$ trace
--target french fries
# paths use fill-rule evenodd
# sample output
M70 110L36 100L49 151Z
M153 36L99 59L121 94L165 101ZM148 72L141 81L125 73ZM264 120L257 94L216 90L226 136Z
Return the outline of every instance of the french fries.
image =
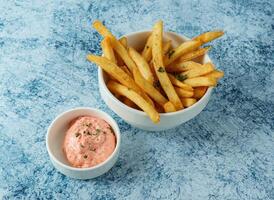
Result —
M181 101L184 106L185 107L189 107L196 103L198 101L194 98L181 98Z
M114 52L111 46L110 39L109 37L105 37L102 41L101 44L102 50L105 57L114 63L117 63L114 53Z
M177 110L179 110L183 108L182 104L178 96L175 91L173 86L165 70L163 60L162 45L163 29L163 21L158 21L153 28L152 39L152 53L154 69L162 87L169 99L174 105Z
M134 81L130 76L114 63L107 59L102 57L89 54L87 57L88 60L95 63L100 66L103 70L109 74L121 83L126 86L133 90L139 94L153 106L154 105L152 101L140 88Z
M216 86L217 82L218 81L214 78L210 77L206 77L200 76L202 77L197 77L184 80L184 83L189 85L193 87L208 86Z
M210 77L218 79L222 78L224 76L224 72L223 71L215 70L203 76L208 77Z
M184 42L174 48L171 46L172 42L171 40L163 42L163 21L158 21L153 27L152 33L147 38L146 43L141 53L132 47L128 45L127 37L123 37L118 40L100 21L95 20L93 26L103 37L101 44L103 56L87 55L88 60L95 63L103 69L110 77L108 81L107 86L114 96L127 106L144 111L154 123L158 123L160 119L160 113L165 113L174 112L191 106L204 96L208 88L216 86L218 80L224 76L224 72L216 69L212 63L201 64L201 60L197 58L207 53L211 47L203 47L202 45L211 41L223 35L224 31L214 31L203 33L192 39Z
M176 79L177 78L173 75L168 73L168 76L170 80L173 85L181 88L185 90L193 91L193 88L190 86Z
M211 48L211 46L209 46L207 47L201 48L195 51L191 52L188 53L181 56L179 60L181 62L189 61L201 56L206 54Z
M194 62L195 61L185 61L187 62L175 63L170 65L166 67L166 70L169 72L182 72L190 70L195 68L198 67L198 68L202 66L202 64Z
M149 63L152 57L152 36L151 34L148 38L144 48L142 52L142 55L147 62Z
M192 78L204 75L214 71L215 68L214 67L212 63L207 63L203 65L201 66L203 67L197 67L195 68L181 73L181 75L186 76L186 78Z
M119 41L127 50L128 47L127 42L127 38L125 37L123 37L119 39Z
M148 115L154 123L158 123L160 121L160 117L158 112L156 111L154 107L149 104L145 99L137 93L131 89L125 86L114 81L109 81L107 85L107 86L110 90L111 91L117 93L126 97L136 104L138 106L148 114Z
M202 98L206 92L208 88L209 87L202 86L200 87L195 87L194 89L194 93L193 98L198 99Z
M164 61L165 65L168 65L177 59L184 54L188 53L197 49L200 47L200 42L198 41L186 41L174 49L170 50L166 56L165 55Z
M222 31L209 31L211 32L206 32L201 34L201 35L198 36L193 38L192 40L197 41L202 45L211 41L217 38L222 36L225 33Z
M163 107L164 107L164 110L166 113L171 112L175 112L176 110L175 106L169 101L166 103L165 103Z
M158 104L163 106L168 100L149 82L143 78L138 69L135 69L134 72L135 82L136 80L137 85L143 89L152 99L158 103Z
M145 79L152 85L153 85L154 79L153 75L151 71L150 67L146 61L135 49L130 47L128 51L130 56L135 63L140 72Z
M185 90L181 88L177 87L175 87L175 90L178 95L180 98L183 97L191 97L195 94L194 93L193 91Z

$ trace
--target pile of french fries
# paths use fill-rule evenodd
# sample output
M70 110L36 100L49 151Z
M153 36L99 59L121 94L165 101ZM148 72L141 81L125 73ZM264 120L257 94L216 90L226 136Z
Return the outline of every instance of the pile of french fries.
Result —
M154 123L160 122L160 117L159 113L167 112L174 112L191 106L197 102L206 92L208 88L216 86L219 79L224 76L223 72L215 69L215 66L211 63L200 64L194 61L209 51L211 47L203 47L201 46L223 35L224 31L216 31L206 32L190 40L185 42L172 49L171 41L163 42L163 22L159 21L154 26L151 34L148 38L142 52L139 52L133 48L127 45L127 39L124 37L118 40L100 21L96 20L92 25L103 37L101 44L103 55L99 56L90 54L86 56L90 62L94 62L104 70L109 76L107 84L108 89L121 101L128 106L145 111Z

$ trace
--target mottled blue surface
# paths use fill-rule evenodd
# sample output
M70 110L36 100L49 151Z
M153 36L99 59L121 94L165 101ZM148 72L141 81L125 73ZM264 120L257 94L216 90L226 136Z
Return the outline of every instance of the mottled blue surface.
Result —
M51 0L46 1L0 0L0 199L87 199L255 199L274 199L274 16L274 2L265 0L250 1L222 0L204 1L200 0L150 1L106 1L90 2L82 0L59 1ZM149 29L159 18L165 21L165 29L175 31L191 37L205 31L217 28L225 29L226 34L221 40L213 42L214 48L209 54L219 69L225 70L225 77L214 91L213 95L207 107L199 116L177 128L165 132L151 133L136 129L127 124L111 111L107 107L101 99L98 91L96 67L85 60L87 52L100 54L99 42L100 36L91 29L91 22L97 18L104 21L111 30L118 36L142 29ZM45 144L45 135L48 126L55 116L61 112L77 106L89 106L99 108L111 114L118 122L122 132L122 140L121 153L117 163L110 172L96 179L87 181L73 180L57 172L50 163Z

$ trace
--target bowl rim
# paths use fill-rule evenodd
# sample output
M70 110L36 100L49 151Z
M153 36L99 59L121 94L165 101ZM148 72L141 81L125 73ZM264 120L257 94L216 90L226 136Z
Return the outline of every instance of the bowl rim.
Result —
M99 87L102 86L103 88L112 99L121 106L126 109L128 109L136 114L140 114L146 116L148 115L143 111L138 110L130 107L124 104L111 93L107 87L103 77L104 72L101 67L98 67L98 77ZM160 117L163 116L171 116L181 114L193 109L203 102L211 93L213 89L213 87L208 87L207 91L206 92L201 99L200 99L194 104L189 107L183 109L178 111L166 113L159 113ZM127 37L138 34L145 34L153 32L150 30L140 30L142 31L133 32L122 36L119 38L126 37ZM189 40L191 39L183 35L181 35L171 31L167 31L164 33L173 34L185 40ZM206 54L204 55L211 61L210 57Z
M75 171L86 171L97 170L97 169L102 167L112 160L113 158L118 152L120 148L121 140L120 130L118 125L117 123L110 115L103 111L99 109L87 107L76 107L63 112L55 117L48 128L46 136L46 147L49 155L52 160L53 158L53 160L64 168ZM113 124L114 125L111 125L107 122L112 128L114 131L116 139L116 145L114 150L110 156L104 161L95 166L84 168L79 168L75 167L65 164L55 157L51 150L49 146L49 135L51 130L54 126L57 120L59 119L68 113L77 111L78 110L88 110L90 111L99 113L104 115L108 117L109 119ZM104 120L106 119L102 118L100 118Z

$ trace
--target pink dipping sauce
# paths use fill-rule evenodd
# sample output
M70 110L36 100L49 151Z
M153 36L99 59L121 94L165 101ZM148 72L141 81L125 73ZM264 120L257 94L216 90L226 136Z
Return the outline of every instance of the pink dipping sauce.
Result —
M82 168L91 167L99 164L106 160L113 152L115 148L116 144L116 140L115 136L111 127L108 123L101 119L95 117L89 116L83 116L77 118L71 122L71 126L67 131L63 145L63 149L68 160L70 164L74 167Z

